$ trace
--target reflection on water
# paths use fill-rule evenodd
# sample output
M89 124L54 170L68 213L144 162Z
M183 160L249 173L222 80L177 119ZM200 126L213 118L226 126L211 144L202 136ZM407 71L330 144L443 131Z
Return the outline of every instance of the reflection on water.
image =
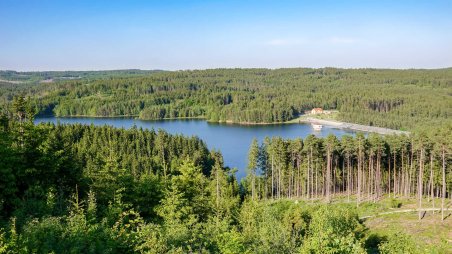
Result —
M266 137L279 136L286 138L295 138L299 137L303 138L312 133L320 138L332 133L338 136L346 134L354 135L355 132L347 130L335 129L328 126L324 126L319 130L314 130L310 124L287 124L265 125L241 125L210 123L203 120L175 120L153 121L146 121L129 118L69 118L41 117L34 120L36 123L45 122L68 124L81 123L81 124L108 125L120 128L130 128L134 126L150 129L163 129L169 133L174 134L181 134L189 136L195 135L204 140L210 149L220 150L224 157L225 166L234 167L238 168L237 177L240 179L246 175L247 156L249 147L253 138L257 138L260 142Z

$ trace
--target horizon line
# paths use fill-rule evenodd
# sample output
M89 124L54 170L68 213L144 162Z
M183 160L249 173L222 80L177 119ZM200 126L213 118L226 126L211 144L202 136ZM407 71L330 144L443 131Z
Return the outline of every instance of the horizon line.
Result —
M297 67L277 67L273 68L269 67L218 67L210 68L176 69L157 69L159 68L151 69L130 68L106 69L82 69L48 70L22 70L4 69L0 69L1 72L6 72L10 71L15 72L77 72L88 71L92 72L111 71L130 71L134 70L141 71L160 71L165 72L192 71L215 70L225 70L246 69L250 70L255 69L275 70L288 69L332 69L355 70L362 70L366 69L371 70L438 70L451 69L452 66L442 67L435 67L431 68L427 67L422 68L412 67L403 68L385 67L336 67L332 66L316 67L304 67L301 66Z

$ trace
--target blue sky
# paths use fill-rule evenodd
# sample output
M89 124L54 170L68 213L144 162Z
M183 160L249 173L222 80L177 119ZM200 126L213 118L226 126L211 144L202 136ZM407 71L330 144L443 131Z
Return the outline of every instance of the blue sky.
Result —
M0 0L0 69L27 70L89 70L134 68L175 70L188 69L251 67L279 68L286 67L334 67L357 68L364 67L387 68L439 68L452 66L452 1L387 1L383 0L341 1L271 1L267 0L246 1L99 1Z

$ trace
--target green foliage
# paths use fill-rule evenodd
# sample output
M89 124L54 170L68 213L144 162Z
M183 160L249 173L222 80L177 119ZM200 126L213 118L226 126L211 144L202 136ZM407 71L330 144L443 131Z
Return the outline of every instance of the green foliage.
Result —
M147 223L149 224L142 225L137 233L137 240L133 249L135 251L141 253L169 253L169 246L167 245L166 238L160 226L151 223Z
M31 83L43 81L48 83L63 80L86 79L98 79L105 78L120 77L139 76L152 73L157 71L145 70L130 69L128 70L122 70L100 71L54 71L34 72L30 72L4 71L0 71L0 80L6 83L11 82L14 84Z
M14 106L9 114L1 110L0 144L0 253L254 253L363 253L378 249L383 253L416 253L418 247L406 236L398 234L385 238L365 236L365 229L359 220L353 204L308 205L300 200L306 196L311 203L314 195L320 197L325 190L326 168L325 160L330 159L331 189L344 189L345 165L357 165L356 160L363 156L362 171L375 160L376 169L382 165L382 176L391 176L384 166L395 164L389 159L415 164L419 163L418 153L422 151L431 156L436 177L431 180L438 184L440 166L444 165L444 172L450 168L444 162L450 162L450 133L444 127L434 134L382 138L374 135L338 138L333 136L318 138L312 135L305 139L285 140L279 137L267 138L260 147L256 140L251 147L249 169L251 176L240 186L235 178L233 170L224 167L221 153L208 150L204 142L196 138L133 128L129 130L93 126L71 125L33 124L33 110L28 110L29 100L22 97L14 99ZM374 205L362 205L360 209L377 211L378 206ZM406 166L399 173L408 172ZM227 96L224 101L231 102Z
M220 254L221 253L227 254L244 253L251 253L249 250L248 252L241 234L235 230L231 230L223 233L219 236L219 241L218 246Z
M150 73L143 72L137 76L119 72L107 80L102 72L90 74L86 73L91 79L70 80L18 89L35 98L35 104L41 113L53 113L58 116L138 116L142 119L153 119L201 117L214 122L259 123L283 122L296 118L300 114L315 107L340 110L339 120L375 126L412 130L417 128L443 124L449 122L451 103L448 97L451 91L452 69L422 70L350 69L337 69L333 68L313 69L223 69ZM3 90L3 101L9 102L18 91L10 89L10 85L0 86L0 99ZM73 73L77 77L84 75Z
M3 229L0 228L0 254L9 253L7 252L11 250L12 241L9 241L9 239L7 239L6 234L3 230Z
M415 181L410 182L403 179L417 179L420 171L415 169L421 162L421 149L423 149L424 177L422 177L423 186L429 186L427 190L430 196L437 195L442 185L441 179L443 166L446 185L451 186L450 162L451 155L446 151L451 151L450 134L449 130L452 125L446 125L440 128L432 128L431 132L422 134L422 139L416 138L419 134L392 136L380 136L376 134L370 134L366 138L361 132L354 137L345 135L340 140L332 134L322 139L309 134L305 139L284 139L280 137L265 138L261 146L255 144L251 146L250 165L257 168L248 171L248 175L242 183L245 193L259 199L274 198L299 198L312 197L330 199L337 194L347 193L349 202L352 195L360 203L364 196L375 201L381 198L386 193L408 196L414 195L417 189L413 187ZM397 209L400 205L395 201L390 205ZM361 197L357 197L358 187ZM450 192L450 187L445 191ZM253 185L255 190L253 194Z
M379 250L381 254L402 254L409 253L411 254L420 253L411 237L407 235L400 232L390 235L387 239L387 241L385 241L378 246Z
M331 206L323 206L313 213L311 222L309 226L308 235L304 244L301 249L301 253L366 253L360 241L361 240L364 227L359 222L357 214L352 210L346 208L332 209Z
M402 202L401 202L398 200L393 198L391 199L390 200L390 207L393 208L400 208L402 206Z

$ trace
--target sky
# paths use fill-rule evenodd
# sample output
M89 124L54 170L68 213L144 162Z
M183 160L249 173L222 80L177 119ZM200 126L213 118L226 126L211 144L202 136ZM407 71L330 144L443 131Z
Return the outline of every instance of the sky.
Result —
M284 0L199 1L182 0L152 1L76 0L68 1L32 0L28 1L14 0L0 0L0 69L25 71L60 70L154 69L173 70L223 68L277 68L296 67L387 68L437 68L452 67L452 1L427 0L421 1L388 0L334 1L290 1Z

